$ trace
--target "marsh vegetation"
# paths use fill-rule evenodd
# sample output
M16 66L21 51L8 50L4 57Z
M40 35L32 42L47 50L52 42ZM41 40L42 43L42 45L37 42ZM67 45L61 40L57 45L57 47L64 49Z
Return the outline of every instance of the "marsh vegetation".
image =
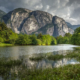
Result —
M22 80L79 80L80 78L80 65L79 63L74 65L75 64L70 64L58 67L59 68L54 67L56 68L47 68L43 69L43 68L36 69L35 67L31 69L28 68L27 65L26 66L23 62L25 61L22 59L16 60L12 60L8 58L0 58L0 76L1 76L3 80L17 80L15 79ZM74 47L74 51L67 51L69 52L65 55L59 54L52 55L51 53L44 54L43 57L41 53L41 55L39 54L38 53L36 57L34 57L28 58L33 61L39 61L44 59L48 59L56 61L65 57L66 58L74 58L79 61L80 61L80 47L76 47L75 49Z

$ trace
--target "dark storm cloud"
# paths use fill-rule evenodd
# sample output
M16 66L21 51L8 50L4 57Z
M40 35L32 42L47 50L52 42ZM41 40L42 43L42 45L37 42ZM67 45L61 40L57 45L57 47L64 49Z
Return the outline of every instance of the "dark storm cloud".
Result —
M0 7L5 7L3 8L9 10L7 12L12 10L16 8L21 8L19 7L26 8L32 9L34 8L32 6L37 3L39 3L37 2L41 0L0 0ZM31 7L32 7L32 8L31 8Z
M73 10L72 15L71 13L71 17L75 18L79 18L80 16L80 7L78 8Z
M80 22L80 18L79 20L80 14L79 16L80 10L80 0L0 0L0 9L1 9L6 12L8 12L16 8L21 8L19 7L28 9L33 10L40 10L45 11L52 14L52 15L56 15L61 17L65 19L67 21L72 22L70 23L75 23L75 24L79 22Z
M74 23L79 24L80 24L80 0L69 0L69 3L68 1L67 6L71 7L72 10L71 11L70 18L72 18L76 20Z
M9 10L7 12L21 5L22 1L23 0L16 0L18 1L14 0L0 0L0 7L4 7L2 8Z
M72 5L76 3L76 4L80 4L80 0L69 0L69 1L67 5Z

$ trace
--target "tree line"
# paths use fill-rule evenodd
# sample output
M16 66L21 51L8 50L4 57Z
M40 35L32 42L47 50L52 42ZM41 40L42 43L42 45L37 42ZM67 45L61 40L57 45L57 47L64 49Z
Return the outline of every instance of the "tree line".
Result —
M75 30L73 35L69 33L66 33L64 37L61 36L61 35L57 37L55 37L48 35L42 35L41 33L37 35L33 34L32 35L22 34L18 34L14 33L11 29L7 28L6 24L2 22L0 22L0 43L7 43L19 45L49 45L64 44L71 44L80 45L80 27Z
M41 33L36 36L35 34L31 35L23 34L18 34L14 33L11 29L7 28L6 24L4 23L0 23L0 42L3 43L8 43L22 45L56 45L57 43L56 39L52 36L48 35L42 35Z

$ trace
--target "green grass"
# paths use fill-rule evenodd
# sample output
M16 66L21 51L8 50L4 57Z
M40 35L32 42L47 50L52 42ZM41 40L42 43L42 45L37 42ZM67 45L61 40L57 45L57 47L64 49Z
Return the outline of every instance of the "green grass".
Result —
M55 60L59 60L65 57L62 55L57 54L55 55L51 55L47 57L47 59L57 61Z
M24 65L22 65L22 61L18 60L14 61L16 60L7 60L3 58L4 59L0 59L0 76L2 76L4 80L9 80L9 77L11 73L11 77L10 80L15 80L18 76L19 80L80 80L80 64L73 65L69 65L57 68L53 68L53 69L48 68L43 70L44 69L29 69ZM18 74L16 74L15 70L14 70L17 65L17 70ZM13 72L11 72L11 69L13 69Z
M77 60L78 61L80 61L80 51L75 51L73 52L72 52L66 55L65 58L73 58Z
M0 42L0 47L11 46L13 46L13 44L1 43Z
M22 62L18 60L16 61L12 60L8 61L6 61L2 59L2 61L0 61L0 76L2 76L4 80L9 80L10 73L9 75L10 71L11 73L11 68L12 70L14 66L18 66L17 70L18 72L18 74L15 73L15 69L11 74L11 76L10 80L15 80L18 76L19 80L80 80L80 64L73 65L69 65L62 67L50 69L50 68L42 70L43 69L27 69L27 67L25 66L19 66L23 63Z
M8 80L11 72L12 76L17 74L15 74L15 71L13 71L13 73L10 71L16 67L19 67L22 63L22 61L20 60L9 60L5 58L0 58L0 76L2 76L3 80Z
M80 47L75 47L74 50L77 51L75 50L80 50Z
M9 80L9 77L11 73L11 77L10 80L14 80L18 77L19 79L17 80L80 80L80 64L70 65L68 65L56 68L51 68L53 69L48 68L43 70L44 69L34 69L36 68L32 69L28 69L27 66L23 65L22 64L22 60L10 60L4 58L0 59L0 77L1 75L4 80ZM66 55L65 56L61 55L54 55L50 54L50 56L48 53L46 59L54 60L58 60L64 58L62 57L67 58L74 58L80 60L80 49L79 48L75 49L73 52L70 52ZM39 55L35 56L37 57L31 58L31 59L35 61L38 61L44 59L46 55L42 56L42 55L37 56ZM18 74L16 74L15 69L14 71L15 67L17 67L17 70ZM10 71L13 69L13 72Z
M45 58L43 56L39 56L37 57L30 57L29 59L33 61L39 61Z
M25 68L19 71L19 78L22 80L80 80L80 64L75 64L77 65L69 65L62 67L50 69L46 69L44 70L40 69L36 70L37 69L33 70L25 69Z

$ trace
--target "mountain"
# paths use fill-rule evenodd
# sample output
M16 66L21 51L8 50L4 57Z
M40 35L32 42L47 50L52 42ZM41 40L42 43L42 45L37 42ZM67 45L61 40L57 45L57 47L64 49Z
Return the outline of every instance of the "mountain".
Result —
M61 35L63 36L66 34L64 33L69 33L73 34L74 30L68 27L65 21L66 20L64 20L61 18L57 16L54 16L46 12L37 10L36 11L32 11L27 9L22 8L18 8L8 13L2 17L2 20L6 23L8 27L12 29L15 33L19 33L30 34L36 33L35 34L43 33L41 34L48 34L56 37L57 36Z
M80 27L80 25L72 25L68 22L66 22L67 26L74 30L79 27Z
M76 28L80 27L80 25L73 25L73 29L75 30Z
M57 37L56 36L62 35L63 36L66 34L64 33L69 33L73 34L74 30L73 30L67 26L67 25L63 19L59 17L55 16L53 16L52 21L50 24L48 24L45 26L39 29L37 29L39 30L34 33L36 34L40 34L38 33L47 34Z
M2 21L2 17L6 14L4 11L0 10L0 21Z

